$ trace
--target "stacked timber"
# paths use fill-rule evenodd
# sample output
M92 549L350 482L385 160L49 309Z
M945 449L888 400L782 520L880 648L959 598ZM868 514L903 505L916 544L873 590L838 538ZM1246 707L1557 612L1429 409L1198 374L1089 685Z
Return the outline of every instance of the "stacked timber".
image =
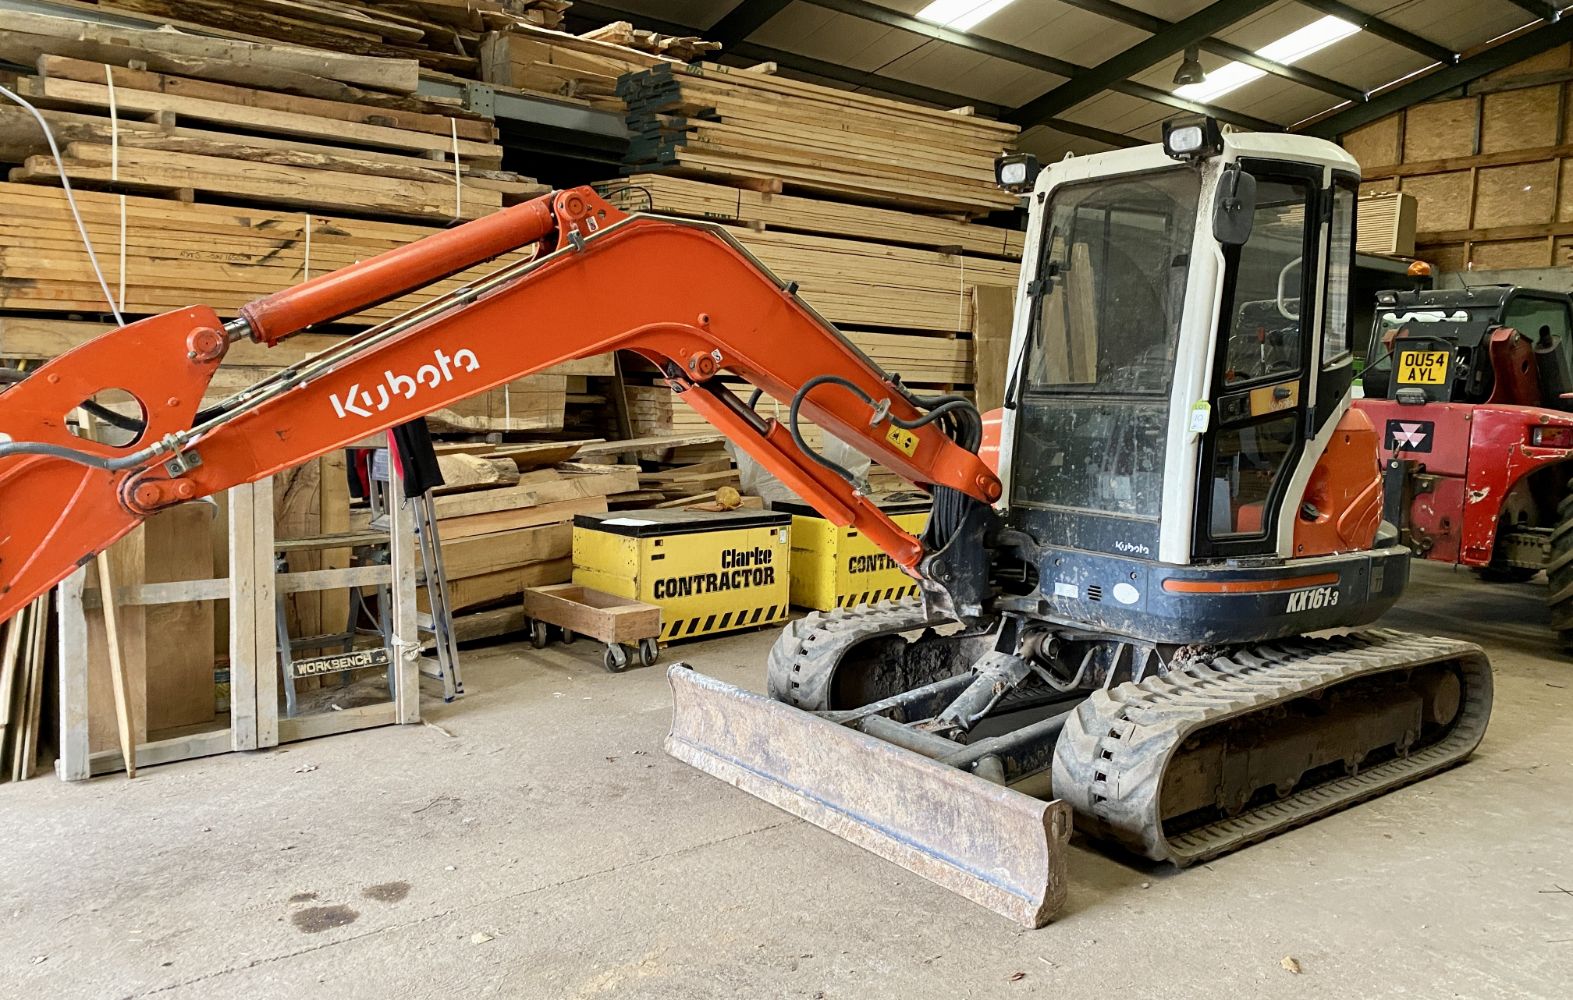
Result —
M45 593L0 627L0 726L0 780L23 780L32 776L37 766L46 667L49 647L49 619L51 596Z
M845 200L972 216L1013 208L1017 199L995 186L993 159L1014 141L1018 128L958 111L944 111L778 77L768 72L708 65L696 67L668 61L620 79L617 91L627 104L632 143L626 162L633 171L656 171L721 179L738 186L780 191L784 188Z
M671 36L652 31L637 29L628 21L618 21L581 34L580 38L609 43L626 47L650 54L686 62L694 61L722 49L722 43L709 41L696 36Z
M481 78L491 84L511 87L602 110L623 113L627 109L617 92L617 81L624 75L661 65L664 56L591 37L519 26L505 32L493 32L482 39L479 48Z
M639 467L571 462L583 442L544 442L520 445L439 444L439 462L446 484L434 499L451 603L455 611L469 611L500 603L517 604L525 588L569 581L571 577L571 524L575 514L607 512L611 498L640 491Z
M413 59L430 69L466 75L475 73L479 42L486 33L518 26L558 28L570 0L402 0L393 4L361 0L98 0L99 7L158 17L182 28L200 26L258 39L272 40L346 53Z
M0 109L0 163L12 163L11 181L57 185L63 173L78 187L175 196L183 200L228 201L440 222L474 218L545 190L531 179L502 171L494 125L443 102L414 97L420 65L413 60L381 59L163 32L98 26L44 15L14 14L0 38L0 58L33 70L13 78L14 90L40 106L64 156L56 162L42 129L21 108Z

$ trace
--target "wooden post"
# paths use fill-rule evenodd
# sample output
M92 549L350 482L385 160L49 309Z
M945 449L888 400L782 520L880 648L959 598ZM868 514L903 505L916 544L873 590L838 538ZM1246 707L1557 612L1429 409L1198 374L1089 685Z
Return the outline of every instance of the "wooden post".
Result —
M279 686L278 639L275 623L277 588L275 561L274 480L270 477L251 484L253 508L252 557L255 575L254 590L256 628L252 637L253 661L255 665L254 692L256 748L266 748L278 745L278 702Z
M82 566L57 587L60 629L59 642L59 755L55 766L59 778L66 781L85 780L91 776L91 755L89 739L88 678L89 666L88 631L83 597L86 583L86 568Z
M116 600L107 551L100 551L95 558L96 563L115 708L120 747L127 778L134 778L136 773L136 740L128 697L128 691L117 619Z
M231 749L238 750L257 749L257 671L270 669L270 665L256 663L256 634L260 628L272 632L272 612L259 624L257 595L258 575L255 535L263 521L271 524L272 509L258 511L252 483L229 489L229 621ZM266 575L271 579L273 567L269 563Z
M393 626L391 642L394 661L394 700L396 721L401 724L420 722L419 664L421 645L417 619L416 584L416 567L419 556L415 539L412 506L403 496L404 486L394 455L389 455L388 503L392 573L392 606Z

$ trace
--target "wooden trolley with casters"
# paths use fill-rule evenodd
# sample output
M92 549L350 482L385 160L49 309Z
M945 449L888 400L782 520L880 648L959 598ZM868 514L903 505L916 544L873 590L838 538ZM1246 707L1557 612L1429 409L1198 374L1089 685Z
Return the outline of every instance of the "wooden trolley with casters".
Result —
M531 620L532 641L536 648L544 648L548 640L547 625L555 625L561 629L564 643L569 643L578 635L584 635L607 644L603 662L609 672L622 672L636 656L642 666L653 666L659 658L658 636L661 630L661 611L658 607L572 584L563 584L527 589L524 595L524 610Z

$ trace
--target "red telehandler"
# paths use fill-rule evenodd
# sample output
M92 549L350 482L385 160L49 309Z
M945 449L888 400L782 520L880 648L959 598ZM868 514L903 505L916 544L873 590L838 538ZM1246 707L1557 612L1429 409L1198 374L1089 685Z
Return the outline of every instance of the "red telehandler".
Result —
M1487 581L1523 583L1545 569L1552 626L1573 640L1573 402L1573 298L1566 294L1499 284L1379 293L1363 382L1365 397L1355 403L1381 431L1387 518L1402 528L1406 544L1425 559L1471 567Z

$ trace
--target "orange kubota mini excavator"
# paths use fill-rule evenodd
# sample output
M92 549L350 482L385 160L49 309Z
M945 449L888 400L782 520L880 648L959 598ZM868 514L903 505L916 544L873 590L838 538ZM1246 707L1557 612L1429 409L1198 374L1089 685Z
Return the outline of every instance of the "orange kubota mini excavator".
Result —
M1044 923L1063 902L1070 823L1148 857L1185 866L1460 762L1479 742L1490 711L1491 671L1478 646L1377 630L1314 640L1306 632L1371 623L1400 596L1409 556L1382 521L1377 445L1369 420L1350 410L1349 295L1358 166L1337 147L1301 136L1229 135L1205 120L1168 128L1163 145L1067 160L1039 173L1027 158L1002 159L1001 181L1025 193L1030 211L997 476L978 456L982 421L965 397L918 395L876 366L716 225L619 212L588 189L562 190L247 304L231 322L198 305L111 330L0 392L0 617L8 617L155 511L255 480L555 363L614 350L633 350L658 365L673 390L831 521L860 530L921 582L921 600L809 616L788 627L769 656L766 698L674 666L670 753L1032 927ZM200 403L231 342L271 344L534 243L541 251L204 409ZM806 417L933 495L933 515L920 539L894 524L843 469L806 446L797 426ZM128 443L118 447L74 434L73 413L110 388L141 403ZM791 404L786 425L759 416L717 378L725 371Z

